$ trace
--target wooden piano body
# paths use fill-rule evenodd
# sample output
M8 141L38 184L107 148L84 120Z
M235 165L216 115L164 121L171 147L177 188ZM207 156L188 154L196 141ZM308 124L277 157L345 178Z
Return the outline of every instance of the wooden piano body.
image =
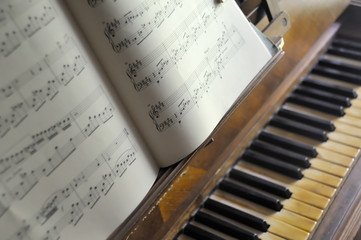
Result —
M159 179L150 193L137 210L110 238L115 239L173 239L204 200L256 135L277 109L294 87L311 68L324 51L330 40L338 29L339 25L334 23L350 3L349 1L337 0L305 0L301 1L281 0L279 4L280 8L288 13L291 19L291 28L284 36L284 55L276 65L266 74L260 74L261 81L253 90L231 113L212 135L212 141L198 150L188 159L168 169ZM361 172L361 162L357 161L351 172L312 235L312 239L353 239L361 236L357 234L361 222L361 187L358 176ZM345 27L344 31L348 34L361 36L360 26L361 20L354 17L361 13L354 13L354 9L347 9L344 18L348 18L350 27ZM261 1L247 1L242 5L242 9L249 18L253 18L256 11L254 9ZM359 27L357 31L353 30L354 27Z

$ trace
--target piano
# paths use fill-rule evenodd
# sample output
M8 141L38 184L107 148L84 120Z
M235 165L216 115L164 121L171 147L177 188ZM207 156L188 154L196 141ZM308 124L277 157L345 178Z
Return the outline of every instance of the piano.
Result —
M239 0L238 4L247 17L276 44L281 44L282 35L284 40L283 55L281 50L274 57L274 64L266 69L257 76L259 83L235 107L214 132L207 143L196 151L188 158L163 171L151 191L138 208L108 239L177 239L181 240L202 239L361 239L360 229L361 221L361 186L360 182L361 164L360 158L361 138L361 37L361 5L360 1L332 0L273 1L267 0ZM282 28L290 24L290 29L286 32ZM289 19L282 17L287 12Z

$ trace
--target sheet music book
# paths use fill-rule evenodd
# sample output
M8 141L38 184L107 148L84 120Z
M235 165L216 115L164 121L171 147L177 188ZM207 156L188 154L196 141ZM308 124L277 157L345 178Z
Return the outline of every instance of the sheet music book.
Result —
M231 1L219 4L212 0L134 0L130 1L108 0L3 0L0 4L0 70L2 74L0 86L0 225L1 239L104 239L112 233L136 207L149 190L156 178L159 168L171 165L185 157L204 142L237 98L271 57L268 51L235 3Z

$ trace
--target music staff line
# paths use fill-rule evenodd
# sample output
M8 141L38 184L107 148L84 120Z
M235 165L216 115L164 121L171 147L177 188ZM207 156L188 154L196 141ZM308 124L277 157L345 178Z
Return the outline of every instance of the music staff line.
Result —
M240 34L232 28L226 32L225 30L222 35L206 56L200 63L184 84L183 84L173 93L169 97L163 101L159 101L155 104L149 105L150 110L149 110L148 115L159 132L163 132L176 123L181 123L181 119L198 103L209 90L212 84L217 77L222 78L221 72L226 63L230 61L235 53L240 49L244 42L244 41ZM198 87L194 85L198 83Z
M62 45L58 45L59 48L48 55L42 60L33 65L32 67L13 80L4 87L0 89L0 102L16 93L20 97L21 101L10 107L9 111L2 116L0 116L0 138L2 138L13 128L18 127L29 114L33 111L37 112L48 101L52 101L59 92L61 88L66 86L74 79L79 76L86 66L86 62L77 50L66 43L63 50ZM25 88L29 94L23 93L22 88L27 84L36 78L39 74L47 72L51 79L46 81L42 87L30 90Z
M76 225L83 216L86 209L93 209L96 203L98 203L102 196L106 196L118 179L120 179L129 167L133 164L136 159L136 152L133 147L124 149L120 153L116 154L119 149L126 143L131 144L128 131L125 128L101 154L100 154L66 185L61 189L56 191L46 199L39 210L29 219L27 219L27 224L16 231L10 239L18 239L18 236L26 236L31 230L37 226L43 226L50 218L54 217L58 218L54 226L47 230L42 239L57 239L64 228L71 225ZM78 189L89 181L102 166L105 166L106 173L101 174L101 177L97 183L83 187L87 189L85 194L82 195ZM63 210L60 212L66 212L61 216L55 216L61 208L61 204L70 199L69 210Z
M159 4L158 1L150 0L146 0L129 12L123 17L119 19L115 19L109 22L106 22L106 25L104 29L104 34L110 44L112 48L115 53L119 53L127 49L131 46L135 44L139 45L148 37L153 33L154 29L159 28L163 24L165 19L170 17L176 10L177 8L181 8L183 5L180 0L172 0L168 1L163 4ZM139 24L140 28L124 37L125 33L121 30L127 25L131 23L145 15L154 7L158 7L159 8L152 12L152 16L147 15L147 19L151 19Z
M196 42L199 37L206 32L211 23L216 20L219 9L210 9L208 2L203 1L190 13L183 23L182 22L169 37L153 51L141 60L136 60L132 63L127 64L128 66L126 73L137 92L141 91L152 85L154 83L158 83L163 79L165 74L171 69L177 65L179 61L181 61L183 57ZM142 70L146 69L148 66L155 63L156 65L151 67L156 70L148 74L147 73L142 75Z
M5 8L1 8L0 11L3 16L2 24L7 25L0 30L3 34L0 38L0 53L3 57L7 57L11 55L15 50L19 48L23 41L25 41L33 36L44 27L46 26L56 18L56 14L51 4L48 0L38 0L34 1L31 1L19 4L20 5L14 5L9 2L8 6Z
M97 88L97 89L87 96L84 100L58 121L54 124L37 133L31 135L30 143L23 147L18 151L14 153L7 157L0 158L0 176L4 175L7 171L23 162L30 157L40 150L45 144L51 141L63 131L65 131L71 127L83 113L90 109L95 102L102 96L102 92L101 88ZM108 113L106 112L111 111L111 108L107 109L104 109L104 111L96 116L96 115L89 117L89 124L96 125L94 122L103 122L106 120ZM17 148L14 145L13 148ZM75 125L78 127L80 125Z
M102 3L104 3L104 0L88 0L88 4L91 8L95 8L97 7ZM110 0L114 3L118 1L116 0Z
M42 177L47 177L59 167L91 134L97 130L100 125L100 123L96 125L88 123L85 127L81 128L81 130L71 138L63 145L54 147L54 152L51 156L47 158L36 168L32 170L27 171L18 171L13 177L13 181L5 183L3 181L2 183L5 189L9 189L9 194L13 200L20 200L24 198L39 182ZM104 124L113 116L111 112L108 112L107 119L103 122L101 124ZM4 212L0 212L0 217ZM6 211L9 206L3 211Z

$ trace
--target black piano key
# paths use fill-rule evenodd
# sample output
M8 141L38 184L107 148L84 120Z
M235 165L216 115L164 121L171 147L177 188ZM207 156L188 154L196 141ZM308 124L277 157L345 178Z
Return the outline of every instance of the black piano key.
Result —
M361 52L353 50L353 49L342 47L331 46L327 49L327 53L330 54L347 58L357 60L361 60Z
M318 141L325 142L328 140L327 133L326 131L297 122L284 118L283 118L276 115L271 118L271 119L268 124L290 132L298 134Z
M311 164L308 157L294 152L289 151L285 149L271 145L256 139L251 144L249 148L255 151L275 158L280 160L291 164L294 165L305 168L309 168Z
M356 75L356 74L344 72L339 70L322 66L318 65L317 65L315 66L314 66L311 72L315 74L316 74L334 79L357 85L361 85L361 76Z
M205 201L205 202L203 206L207 209L224 216L234 220L238 222L263 232L267 231L270 225L264 220L260 218L254 216L250 214L234 208L209 198Z
M302 95L307 96L331 103L332 103L343 106L344 107L350 107L351 105L350 98L332 93L320 90L305 86L300 85L293 91L296 93Z
M354 65L347 63L346 62L334 59L323 58L319 60L318 65L321 66L336 69L345 72L361 75L361 66Z
M333 40L332 45L335 47L348 49L356 51L361 52L361 39L357 38L353 38L348 36L343 36L339 35Z
M271 133L264 131L262 131L258 136L259 139L269 143L286 149L306 156L314 158L318 155L316 148L311 145L306 144L292 139L287 138Z
M283 162L271 157L266 156L250 150L247 150L242 154L241 159L243 160L259 166L273 171L286 176L290 177L294 179L301 179L303 176L302 172L300 168L290 164Z
M194 217L195 222L203 223L202 224L218 231L226 234L226 235L234 237L238 239L251 240L259 240L259 239L256 233L251 232L238 226L212 215L204 212L198 211Z
M292 103L309 108L332 115L337 116L343 116L345 115L344 108L340 105L338 105L319 100L309 97L300 95L295 93L291 93L286 100L288 102Z
M227 180L222 180L224 181L221 181L219 185L218 184L219 189L234 195L245 199L258 204L265 207L276 211L280 211L283 207L279 199L274 198L257 191L234 183Z
M218 236L203 229L194 225L188 223L185 228L184 227L183 233L188 236L198 240L225 240L227 239Z
M304 79L301 83L301 85L308 86L318 89L326 91L344 96L348 97L352 99L353 99L357 98L357 94L355 90L352 88L350 88L338 85L323 81L307 78L308 79Z
M274 183L269 181L250 174L240 171L241 170L232 169L229 174L230 178L254 187L273 194L283 198L290 198L292 194L287 187Z
M277 113L280 116L296 121L312 126L318 128L328 131L334 131L335 127L332 121L328 120L315 116L310 115L288 109L281 107Z

